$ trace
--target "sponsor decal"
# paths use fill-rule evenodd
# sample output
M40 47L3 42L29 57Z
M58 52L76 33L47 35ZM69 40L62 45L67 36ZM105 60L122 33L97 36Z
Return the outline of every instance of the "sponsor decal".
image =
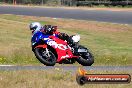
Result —
M61 59L65 58L69 58L71 56L67 55L66 56L62 56Z
M49 45L55 48L58 48L62 50L66 50L67 48L67 46L62 44L58 44L54 41L53 40L48 38L44 38L44 40L48 40L47 43Z

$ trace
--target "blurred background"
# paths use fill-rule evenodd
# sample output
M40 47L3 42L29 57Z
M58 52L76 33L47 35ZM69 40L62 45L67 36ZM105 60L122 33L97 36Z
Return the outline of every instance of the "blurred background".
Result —
M49 5L54 6L91 6L89 7L96 6L101 6L99 5L108 6L123 6L121 7L128 6L132 6L132 0L0 0L0 4L12 4L27 5L46 5L51 6Z

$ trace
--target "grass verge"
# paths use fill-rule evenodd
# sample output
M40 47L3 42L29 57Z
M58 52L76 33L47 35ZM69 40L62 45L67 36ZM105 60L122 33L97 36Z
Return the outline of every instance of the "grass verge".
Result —
M128 84L86 84L83 86L78 85L76 81L76 74L74 74L70 72L65 72L61 70L50 70L46 71L42 70L41 71L33 70L28 71L26 70L21 71L23 70L19 71L0 71L0 87L3 88L23 88L21 87L26 88L69 88L67 87L74 88L130 88L132 87L132 83ZM125 73L132 75L132 73L128 71L127 72L123 71L125 72L117 71L101 71L103 72L99 71L99 72L97 71L93 72L95 71L90 71L87 73L91 74L96 73L101 74L101 73L105 74L118 73L116 74Z
M59 31L67 33L71 35L75 34L77 33L81 35L81 39L80 43L85 46L88 47L95 57L95 61L94 65L118 65L116 66L123 65L131 65L132 61L132 26L130 25L115 24L107 23L102 23L91 21L76 20L66 19L56 19L44 17L23 16L9 15L0 15L0 64L15 64L19 65L32 64L40 64L36 58L35 57L31 50L31 43L30 45L31 34L28 27L29 23L33 22L34 21L38 21L42 23L43 24L49 24L56 25L59 27Z

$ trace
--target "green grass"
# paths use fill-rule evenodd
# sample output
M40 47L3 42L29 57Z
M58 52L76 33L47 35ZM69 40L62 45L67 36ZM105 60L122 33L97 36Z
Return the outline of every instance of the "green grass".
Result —
M49 24L56 25L58 26L60 31L72 35L77 33L81 35L81 39L80 43L90 49L90 50L93 54L95 58L95 63L92 65L131 65L132 63L132 26L130 25L113 24L107 23L102 23L90 21L75 20L61 19L55 19L43 17L20 16L13 15L0 15L0 64L8 64L27 65L32 64L36 65L41 64L35 57L32 51L31 50L31 43L30 45L31 37L31 32L30 32L28 27L29 23L33 22L34 21L38 21L42 23L43 24ZM79 64L74 64L77 65Z
M28 70L14 71L0 71L0 87L3 88L22 88L20 87L27 88L70 88L68 87L73 88L130 88L132 87L132 83L128 84L86 84L82 86L78 85L76 81L76 74L74 74L70 72L65 72L61 70L57 70L51 69L53 70L44 71L46 70L41 71L43 70L35 71L37 70L30 70L26 71ZM123 73L127 74L125 73L132 75L132 73L128 71L126 72L122 71L118 72L120 71L106 71L100 72L102 71L97 72L96 70L96 72L92 71L88 71L88 74L109 74L113 73L118 74Z
M105 8L132 8L132 6L130 5L123 6L121 5L112 6L112 5L107 6L103 5L95 5L91 6L94 7Z

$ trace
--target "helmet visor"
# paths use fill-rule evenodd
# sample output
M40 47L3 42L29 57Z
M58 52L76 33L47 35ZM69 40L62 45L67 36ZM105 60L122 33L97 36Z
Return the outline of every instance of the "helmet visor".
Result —
M36 26L34 27L30 27L30 30L36 30L37 27Z

